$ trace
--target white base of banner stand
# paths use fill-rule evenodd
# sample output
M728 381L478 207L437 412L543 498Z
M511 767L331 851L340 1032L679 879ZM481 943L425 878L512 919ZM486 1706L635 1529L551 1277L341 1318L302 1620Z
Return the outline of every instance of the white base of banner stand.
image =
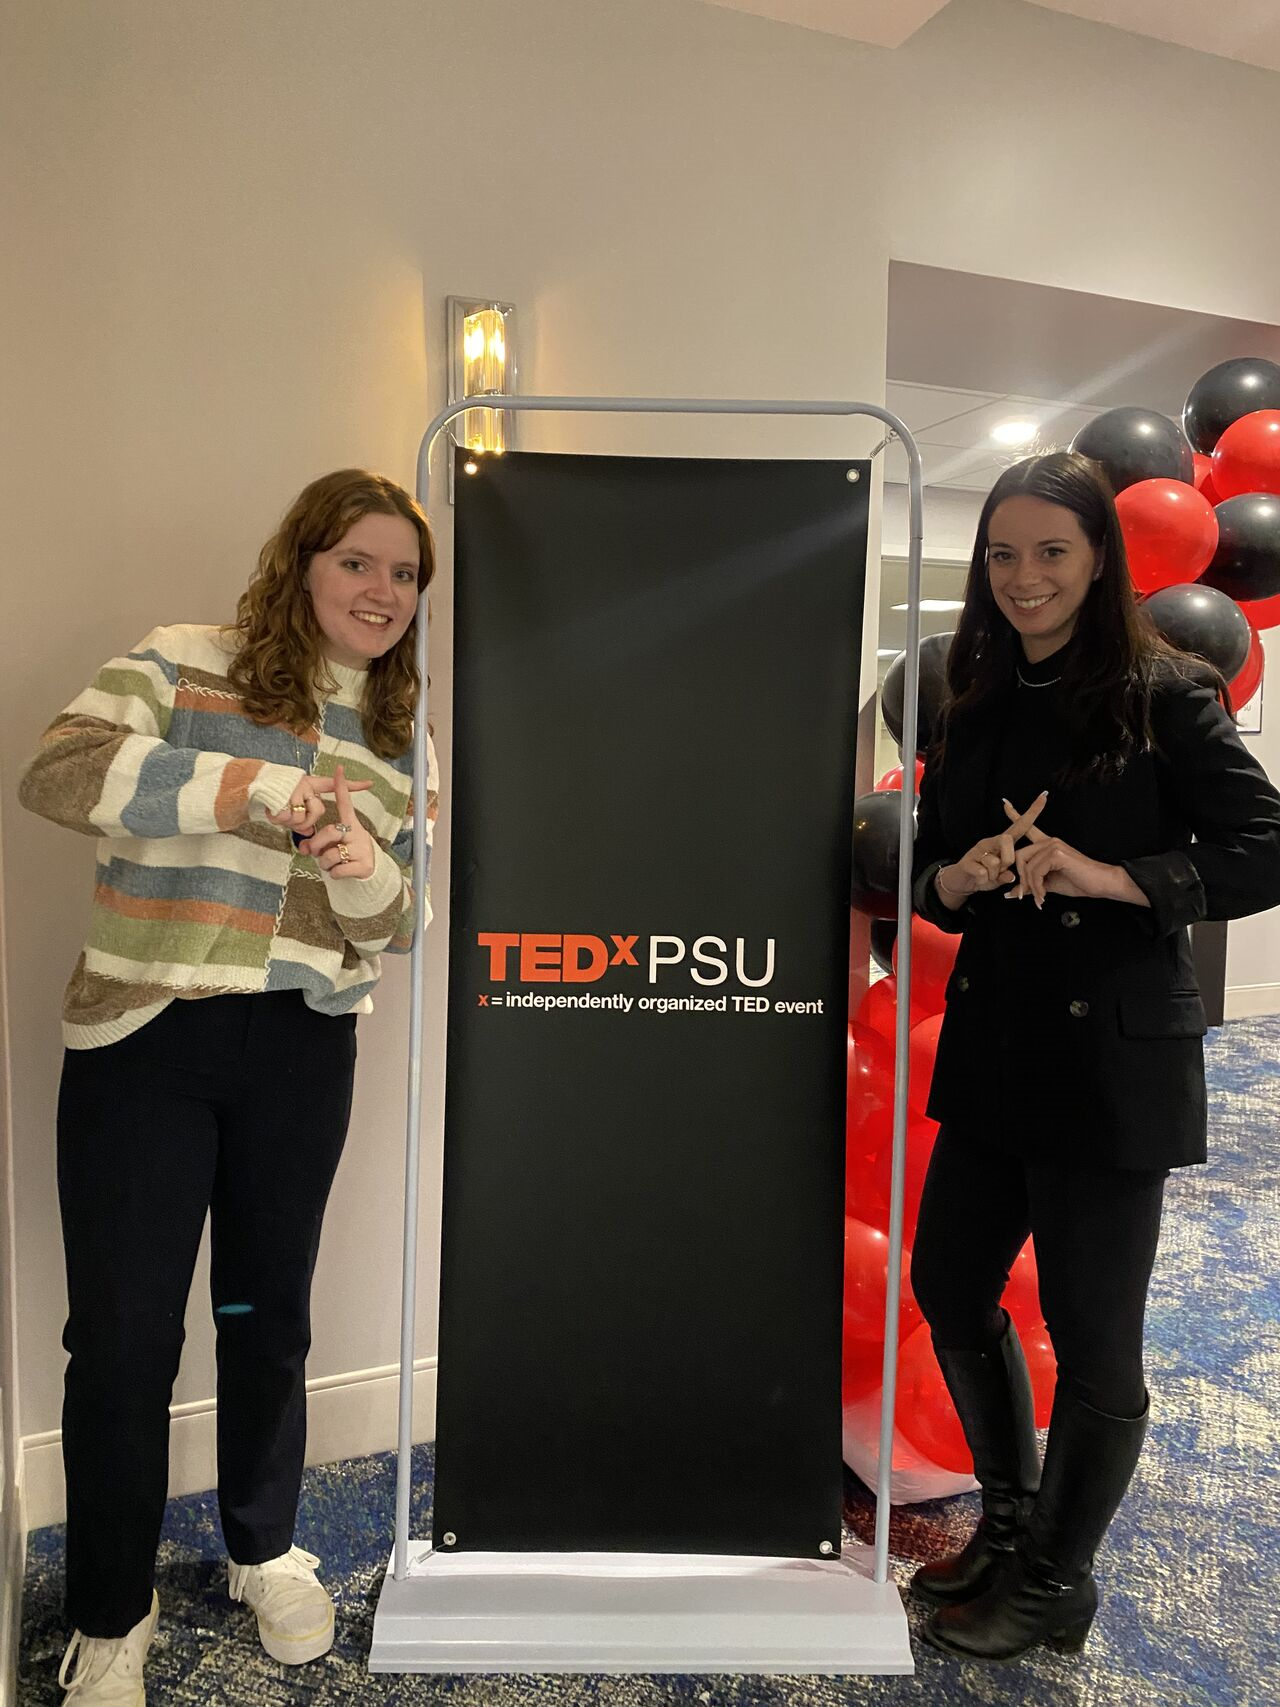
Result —
M426 1542L410 1542L408 1575L397 1582L388 1567L375 1618L369 1670L378 1673L913 1674L905 1610L894 1584L873 1582L871 1549L855 1544L835 1561L640 1554L438 1553Z

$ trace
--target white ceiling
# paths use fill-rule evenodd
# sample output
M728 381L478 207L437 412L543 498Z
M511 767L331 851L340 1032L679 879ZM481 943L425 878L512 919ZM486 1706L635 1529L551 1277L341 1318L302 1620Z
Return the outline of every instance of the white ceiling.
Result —
M1029 0L1040 7L1178 45L1280 71L1280 0ZM947 5L949 0L705 0L711 4L882 47L897 48Z
M949 0L706 0L711 4L886 48L897 48L947 4Z
M1049 399L890 381L886 385L886 407L912 431L921 450L925 482L928 486L986 492L1006 465L1037 451L1068 446L1073 438L1100 410ZM991 439L991 431L998 423L1017 419L1037 425L1037 438L1015 447L1000 446ZM901 444L895 441L884 452L884 476L887 481L906 482L908 461Z
M1038 6L1200 51L1246 62L1280 72L1280 0L1031 0Z
M1280 327L1088 293L895 261L890 265L887 370L892 379L963 393L1067 400L1071 406L1088 412L1131 403L1178 417L1191 384L1212 366L1236 356L1253 355L1280 361Z

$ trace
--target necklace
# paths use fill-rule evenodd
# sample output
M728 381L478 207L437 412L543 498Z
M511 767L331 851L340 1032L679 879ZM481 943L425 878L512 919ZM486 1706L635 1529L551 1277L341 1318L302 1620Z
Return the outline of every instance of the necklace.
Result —
M1024 687L1033 688L1044 688L1058 683L1064 680L1062 676L1042 681L1031 681L1024 677L1019 669L1016 673L1019 681Z
M292 731L298 768L302 769L309 775L313 773L315 762L319 755L319 746L324 737L324 727L328 701L321 696L319 703L319 714L315 724L316 744L304 761L302 750L302 743L297 731Z

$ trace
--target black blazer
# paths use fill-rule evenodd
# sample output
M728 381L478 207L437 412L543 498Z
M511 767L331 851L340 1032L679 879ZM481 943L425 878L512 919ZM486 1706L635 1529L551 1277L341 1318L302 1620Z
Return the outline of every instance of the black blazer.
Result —
M1151 901L1150 910L1122 903L1049 895L1041 912L1030 899L1009 902L999 893L977 895L955 913L941 904L932 885L937 868L1004 826L994 779L1005 720L1017 715L1016 688L993 708L954 723L940 776L926 768L919 804L914 873L915 910L944 930L963 933L947 999L928 1109L931 1117L1012 1152L1129 1168L1165 1169L1205 1160L1206 1108L1202 1038L1207 1029L1186 927L1199 920L1236 918L1280 904L1280 795L1244 746L1213 693L1168 670L1152 696L1153 749L1133 757L1117 779L1064 786L1048 783L1066 757L1066 745L1045 737L1044 776L1051 793L1038 826L1098 860L1122 865Z

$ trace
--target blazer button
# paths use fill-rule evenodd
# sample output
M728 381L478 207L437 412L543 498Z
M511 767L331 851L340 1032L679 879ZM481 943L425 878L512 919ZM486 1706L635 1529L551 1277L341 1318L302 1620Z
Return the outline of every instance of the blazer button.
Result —
M1087 1016L1089 1012L1089 1005L1087 1001L1079 1000L1073 1000L1069 1006L1069 1011L1072 1017L1078 1018L1082 1018Z
M1080 921L1080 915L1075 910L1067 910L1061 916L1061 922L1064 927L1069 928L1073 928L1079 925Z
M963 993L968 991L970 986L970 982L967 976L961 976L957 981L957 988L959 992Z

